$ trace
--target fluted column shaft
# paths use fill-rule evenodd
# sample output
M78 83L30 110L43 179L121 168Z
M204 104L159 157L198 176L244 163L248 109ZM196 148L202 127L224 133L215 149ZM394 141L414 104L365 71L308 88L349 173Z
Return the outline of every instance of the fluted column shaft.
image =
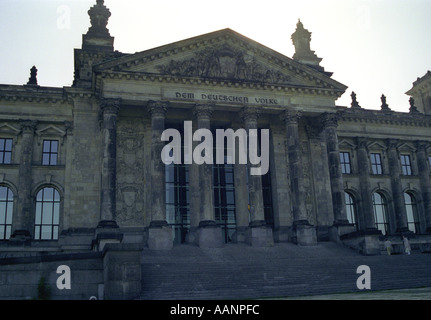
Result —
M200 199L199 203L200 213L200 224L215 221L214 214L214 204L213 181L212 164L203 163L199 165L198 169L199 181L199 189ZM211 118L213 111L213 107L210 105L196 105L194 111L197 123L197 129L204 129L211 130Z
M423 200L425 217L426 225L426 232L431 233L431 189L430 176L429 178L430 172L430 166L428 157L426 149L427 145L425 142L418 142L417 145L417 152L416 150L417 159L421 190Z
M301 156L301 149L299 137L298 124L301 114L300 112L296 111L287 110L283 115L286 127L288 156L292 198L291 196L293 214L294 224L308 224L307 214L305 204L305 192L302 161Z
M342 172L341 167L339 147L337 131L338 122L336 114L327 113L322 115L322 120L323 128L326 140L329 168L331 187L334 215L334 224L348 224L345 203Z
M33 149L34 135L37 124L36 121L25 120L20 122L21 132L21 149L18 184L18 198L16 216L14 219L14 231L12 237L19 234L24 235L29 237L32 233L33 221L34 216L31 211L32 205L31 195L32 181L32 167Z
M251 171L250 168L251 164L249 162L248 172L247 172L249 192L250 218L250 226L259 226L265 224L264 209L263 195L262 186L262 179L260 175L251 175ZM248 141L250 141L250 129L257 129L257 121L260 114L259 109L252 107L244 107L241 112L241 116L244 122L245 129L248 134ZM255 141L258 141L257 136Z
M360 223L360 227L362 230L369 229L375 229L376 227L374 219L374 215L373 208L371 187L370 176L370 169L368 152L367 147L367 139L363 138L357 138L357 149L358 169L360 185L360 189L362 202L361 209L362 207L362 215L363 219Z
M398 140L394 139L388 139L387 142L388 149L387 149L389 168L391 179L392 194L395 210L397 228L396 232L408 232L407 217L404 198L404 194L402 189L401 178L401 170L400 166L398 149L397 148Z
M151 226L162 224L163 225L167 224L166 219L166 205L165 182L165 166L161 158L162 150L165 144L161 139L162 134L165 128L165 118L169 103L161 101L151 101L148 106L151 117L152 134L151 147L151 179L152 209Z
M102 121L103 151L101 186L101 206L100 221L115 221L116 217L116 150L117 128L117 118L120 108L120 99L105 99L101 101Z

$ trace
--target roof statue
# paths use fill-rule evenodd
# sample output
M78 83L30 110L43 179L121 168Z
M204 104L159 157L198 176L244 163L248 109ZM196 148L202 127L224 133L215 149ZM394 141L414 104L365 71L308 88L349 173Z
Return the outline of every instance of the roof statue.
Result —
M88 14L90 17L91 25L86 35L83 35L83 49L98 50L106 50L113 51L113 46L114 38L110 36L109 31L107 27L108 21L111 15L110 11L104 4L104 0L97 0L97 4L89 9Z
M354 108L361 108L361 107L357 101L356 97L356 93L352 91L351 96L352 100L351 107Z
M30 70L30 77L28 83L27 81L27 85L38 85L37 78L37 71L38 71L36 67L34 65Z
M291 37L292 41L295 47L295 54L293 55L293 59L310 66L323 72L323 68L319 65L323 58L318 58L314 51L310 49L311 36L311 32L304 28L303 24L299 19L295 31Z
M381 110L386 110L386 111L390 110L390 109L386 101L386 96L383 94L382 93L381 100L382 104L381 106Z

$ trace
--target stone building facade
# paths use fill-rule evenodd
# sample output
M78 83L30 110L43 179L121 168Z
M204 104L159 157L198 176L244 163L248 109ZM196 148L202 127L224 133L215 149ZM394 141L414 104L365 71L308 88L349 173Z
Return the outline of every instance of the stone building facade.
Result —
M276 242L293 242L299 245L314 245L321 241L334 241L343 243L365 254L379 254L381 242L385 236L398 241L401 235L408 235L423 250L427 250L431 225L430 149L431 145L430 72L415 82L408 94L412 97L410 113L392 112L383 95L381 111L361 108L353 92L351 107L338 107L335 102L347 89L320 65L321 59L310 48L311 33L299 21L292 36L296 51L292 59L276 52L229 29L222 30L134 54L126 54L114 50L114 39L106 28L111 13L101 0L90 9L91 26L83 38L82 47L75 50L75 77L72 87L54 88L38 86L36 68L32 69L27 85L0 85L0 253L3 257L36 256L38 252L65 253L102 252L107 244L118 244L116 252L121 252L121 245L145 246L155 250L169 250L174 244L189 243L205 248L220 247L227 243L244 242L254 246L272 246ZM165 129L174 128L185 137L185 121L191 121L194 130L209 129L215 138L216 130L269 129L269 172L263 176L250 174L251 164L232 163L214 164L183 163L164 165L160 155L166 143L160 139ZM188 148L183 141L181 150Z

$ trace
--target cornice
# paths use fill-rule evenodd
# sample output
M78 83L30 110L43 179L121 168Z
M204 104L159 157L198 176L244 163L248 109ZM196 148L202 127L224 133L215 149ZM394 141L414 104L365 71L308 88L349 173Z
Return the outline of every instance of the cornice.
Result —
M345 122L360 122L364 123L377 124L407 126L427 127L431 127L431 116L420 113L407 113L392 111L369 110L365 109L355 110L347 109L345 110L341 110L336 113L339 115L339 120Z
M302 94L324 96L339 98L343 93L342 91L331 88L310 87L287 84L279 84L263 83L251 81L238 81L213 78L204 78L166 75L160 74L140 72L103 71L96 76L96 92L100 90L102 79L130 80L131 81L147 81L156 83L177 84L212 86L222 88L240 88L256 90L260 90L298 94Z
M83 99L91 99L95 97L93 89L85 89L70 87L64 87L62 88L31 86L0 85L0 101L13 102L22 102L36 104L58 104L63 105L68 104L72 104L74 99L80 98Z
M28 85L19 86L13 85L0 85L0 101L13 102L21 102L43 104L65 104L70 103L66 94L63 88L44 87Z

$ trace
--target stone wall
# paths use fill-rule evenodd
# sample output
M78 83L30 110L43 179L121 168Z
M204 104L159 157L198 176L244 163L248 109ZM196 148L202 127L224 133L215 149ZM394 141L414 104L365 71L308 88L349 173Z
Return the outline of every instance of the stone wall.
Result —
M82 253L78 254L42 255L32 257L28 257L4 259L0 259L0 299L4 300L27 299L38 299L38 285L41 278L45 279L46 286L50 291L50 298L54 300L88 300L92 296L99 298L99 291L103 286L103 270L101 254L97 253ZM56 284L57 280L61 275L61 273L57 274L57 268L63 265L69 266L71 273L71 290L65 289L59 290Z
M25 300L38 299L38 285L42 278L45 280L45 287L49 288L51 300L88 300L92 298L101 299L134 299L138 297L141 291L141 264L142 244L106 244L103 252L94 252L63 254L64 253L39 254L26 257L4 258L0 260L0 300ZM66 266L70 268L70 289L58 289L57 282L64 272L57 273L57 269L61 266Z

